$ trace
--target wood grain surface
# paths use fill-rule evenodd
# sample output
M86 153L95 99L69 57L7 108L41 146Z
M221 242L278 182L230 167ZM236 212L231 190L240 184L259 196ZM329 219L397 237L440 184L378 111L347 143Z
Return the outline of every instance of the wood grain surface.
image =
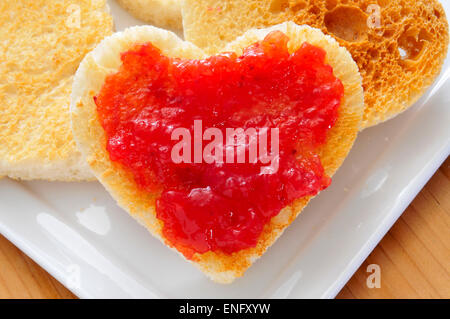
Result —
M337 298L450 298L450 159L449 157L393 227L367 259L339 294ZM0 298L77 298L45 271L2 236L0 236ZM367 272L367 267L373 264L379 265L381 274L380 288L368 288L366 281L371 272Z

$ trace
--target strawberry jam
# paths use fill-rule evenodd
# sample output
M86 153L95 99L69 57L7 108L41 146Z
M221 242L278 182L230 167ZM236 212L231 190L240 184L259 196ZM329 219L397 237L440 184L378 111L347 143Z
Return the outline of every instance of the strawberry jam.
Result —
M334 76L332 68L325 63L326 51L305 42L296 52L289 53L287 45L289 38L280 31L269 33L265 39L246 48L241 56L231 53L225 53L199 60L192 60L167 57L151 43L139 44L121 55L122 64L117 73L108 76L99 94L94 98L101 123L107 136L106 147L112 161L119 163L133 175L138 187L146 191L157 193L156 208L157 216L163 223L162 233L167 243L180 251L188 258L193 258L194 253L214 251L230 254L256 245L265 225L285 207L297 199L314 195L329 186L331 181L324 171L316 149L326 142L327 131L335 124L344 90L341 81ZM257 153L256 160L240 162L236 159L240 150L250 151L250 138L238 141L234 139L228 146L215 148L214 155L223 155L223 161L207 161L195 157L194 152L183 153L190 161L173 161L172 149L180 140L174 140L172 134L179 127L191 134L185 144L193 149L200 143L203 151L209 143L200 133L203 142L195 139L195 122L201 120L203 133L208 128L218 129L225 138L227 128L258 129L256 136L260 136L263 128L278 129L278 140L268 137L268 149L278 142L278 152L274 158L276 169L263 170L267 167ZM230 148L236 151L236 157L225 160L225 154Z

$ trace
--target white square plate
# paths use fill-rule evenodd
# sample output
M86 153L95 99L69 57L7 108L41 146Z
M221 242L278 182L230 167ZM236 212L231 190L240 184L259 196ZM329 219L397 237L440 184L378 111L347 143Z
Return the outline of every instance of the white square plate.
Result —
M80 297L89 298L167 297L172 298L331 298L336 295L436 170L450 153L450 60L447 60L441 76L423 98L409 111L386 123L364 131L342 167L334 178L332 186L315 199L268 252L241 278L231 285L219 285L210 281L200 272L154 238L116 205L114 201L99 183L18 182L7 179L0 180L0 232ZM118 30L139 23L118 7L115 2L110 2ZM450 3L445 1L445 9L450 17Z

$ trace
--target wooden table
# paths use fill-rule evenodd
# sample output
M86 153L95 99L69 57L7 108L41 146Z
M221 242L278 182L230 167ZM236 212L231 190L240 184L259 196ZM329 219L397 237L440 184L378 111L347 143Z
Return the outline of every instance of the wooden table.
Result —
M450 158L445 162L385 237L339 294L337 298L450 298ZM8 241L0 235L0 298L77 298L34 262ZM368 275L367 268L371 264L376 264L380 266L381 272L381 287L369 289L366 283Z

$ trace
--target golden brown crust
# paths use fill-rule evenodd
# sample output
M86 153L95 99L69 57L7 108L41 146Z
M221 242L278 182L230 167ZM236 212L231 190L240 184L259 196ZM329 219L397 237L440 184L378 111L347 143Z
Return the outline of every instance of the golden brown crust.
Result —
M71 86L74 74L83 57L105 36L112 32L112 19L106 11L106 1L74 0L55 1L47 0L2 0L0 4L0 98L0 174L20 179L77 180L94 179L93 174L77 149L71 132L69 110Z
M116 0L119 4L137 18L151 24L159 27L166 28L176 31L182 30L182 25L181 8L182 0Z
M334 36L340 44L348 49L357 63L363 78L363 85L365 92L366 109L363 121L363 127L369 127L385 121L402 112L414 103L433 82L440 72L448 47L448 25L442 5L436 0L239 0L185 0L183 7L183 19L185 39L192 42L209 53L217 52L228 42L251 28L261 28L287 21L292 21L298 24L306 24L320 29L325 33ZM380 7L379 26L377 28L377 3Z
M164 242L161 236L161 222L156 218L154 205L155 195L140 190L136 185L132 176L119 165L110 161L105 146L105 135L97 117L96 107L93 98L100 90L107 75L117 70L120 64L119 54L137 43L151 42L170 57L199 58L205 57L204 52L188 42L184 42L171 33L149 26L132 28L106 39L91 53L84 59L75 77L71 106L74 135L80 149L85 155L95 174L122 207L147 228L151 233ZM356 65L347 51L339 46L336 41L317 30L305 26L301 27L291 23L287 23L263 30L252 30L229 45L227 49L238 53L245 47L264 38L266 34L272 30L281 30L290 37L289 48L291 52L298 48L305 41L323 48L327 51L328 62L334 69L334 73L344 84L345 92L336 126L329 132L328 141L321 151L322 160L327 173L331 176L342 163L353 144L360 126L364 106L361 79ZM201 255L197 253L192 262L216 282L227 283L242 275L249 266L267 250L284 230L296 217L307 203L310 198L302 198L290 207L286 208L267 225L256 247L228 255L222 253L210 252Z

